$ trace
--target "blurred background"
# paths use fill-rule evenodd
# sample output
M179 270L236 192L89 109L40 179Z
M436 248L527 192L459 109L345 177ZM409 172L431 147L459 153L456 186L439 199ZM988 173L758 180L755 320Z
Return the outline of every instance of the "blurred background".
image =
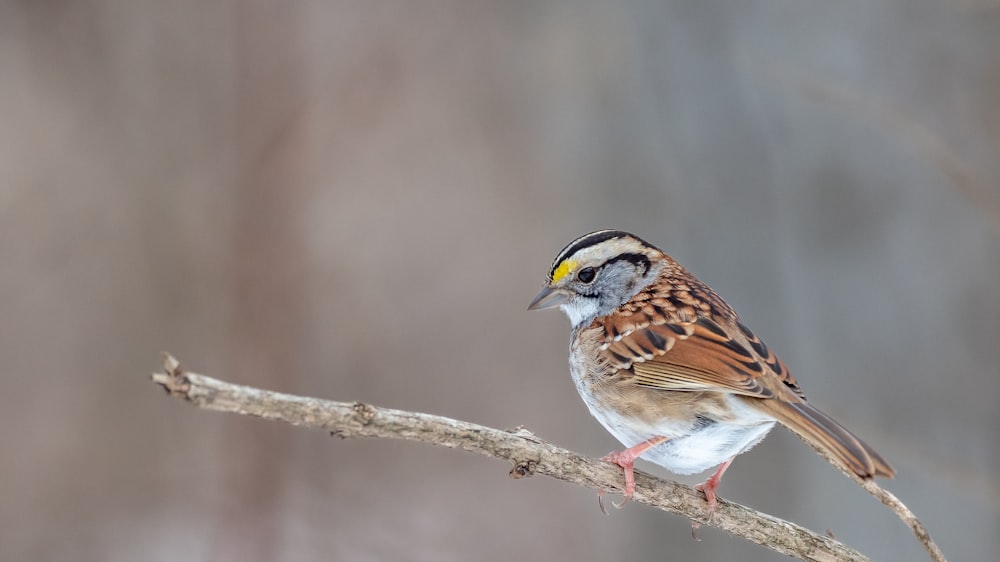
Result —
M709 527L693 542L687 520L635 504L604 517L593 492L543 477L512 481L503 462L430 446L387 441L336 440L321 432L199 410L166 396L148 380L166 349L198 373L287 392L435 413L499 427L526 426L545 439L596 457L619 446L588 414L572 385L567 368L568 323L560 313L526 313L553 257L573 237L606 226L630 230L665 249L723 295L788 364L813 402L875 445L899 470L888 487L917 512L952 560L986 560L1000 552L1000 371L996 359L1000 323L1000 4L997 0L498 2L224 1L212 3L92 0L77 2L0 2L0 437L0 559L21 561L601 560L756 561L786 559ZM925 559L911 533L889 512L784 430L735 462L720 495L836 537L880 561Z

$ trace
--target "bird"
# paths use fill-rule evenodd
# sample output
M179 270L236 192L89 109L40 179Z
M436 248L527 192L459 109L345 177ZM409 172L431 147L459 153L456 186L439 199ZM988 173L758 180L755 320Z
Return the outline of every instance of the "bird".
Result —
M719 468L696 488L706 496L708 522L717 508L717 492L721 478L736 456L757 445L777 423L786 427L848 471L863 479L895 476L894 468L873 448L810 403L783 361L755 335L725 300L659 248L631 233L609 229L589 233L570 242L553 260L541 292L529 303L528 310L560 308L572 323L569 357L571 377L590 414L626 448L602 457L624 470L623 505L634 495L634 461L641 458L682 476Z

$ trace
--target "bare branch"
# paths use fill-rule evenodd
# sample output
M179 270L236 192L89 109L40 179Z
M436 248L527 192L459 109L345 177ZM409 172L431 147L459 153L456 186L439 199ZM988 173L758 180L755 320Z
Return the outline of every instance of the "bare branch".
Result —
M866 491L892 510L913 532L915 536L922 546L928 553L933 562L947 562L942 552L933 540L926 528L910 509L900 500L873 480L866 480L859 477L853 472L845 469L831 455L817 447L807 441L802 441L808 444L821 456L842 473L854 481Z
M176 358L164 353L165 373L154 373L151 378L172 396L184 399L203 409L255 416L328 431L342 438L367 437L411 440L475 452L509 461L512 465L510 475L515 478L541 474L589 488L620 491L623 484L620 468L610 463L587 458L543 441L525 429L501 430L434 415L376 407L359 402L345 403L278 393L230 383L182 370ZM720 499L718 508L709 524L785 555L808 561L825 562L868 562L869 558L833 539L813 532L793 523ZM706 504L700 493L689 487L636 471L636 488L633 500L695 520L704 518Z

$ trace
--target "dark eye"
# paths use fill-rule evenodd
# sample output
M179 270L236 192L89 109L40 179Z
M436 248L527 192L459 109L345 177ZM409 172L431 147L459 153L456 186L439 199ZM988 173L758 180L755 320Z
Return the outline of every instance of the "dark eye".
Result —
M588 284L594 280L596 276L596 270L592 267L587 267L580 270L577 274L577 278L580 282Z

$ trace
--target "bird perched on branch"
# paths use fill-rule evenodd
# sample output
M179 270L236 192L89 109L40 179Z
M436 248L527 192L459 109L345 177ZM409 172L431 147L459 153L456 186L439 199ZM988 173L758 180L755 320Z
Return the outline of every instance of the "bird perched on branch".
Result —
M634 494L634 460L641 457L678 474L692 474L719 467L698 489L705 493L709 520L717 506L716 493L721 477L735 457L759 443L778 422L826 453L844 468L864 479L894 476L894 470L875 450L807 401L805 395L782 361L749 329L723 299L664 252L632 234L616 230L600 230L575 239L557 255L548 272L546 285L528 306L532 310L560 307L571 321L570 367L572 378L590 413L627 448L604 457L625 470L624 503Z

